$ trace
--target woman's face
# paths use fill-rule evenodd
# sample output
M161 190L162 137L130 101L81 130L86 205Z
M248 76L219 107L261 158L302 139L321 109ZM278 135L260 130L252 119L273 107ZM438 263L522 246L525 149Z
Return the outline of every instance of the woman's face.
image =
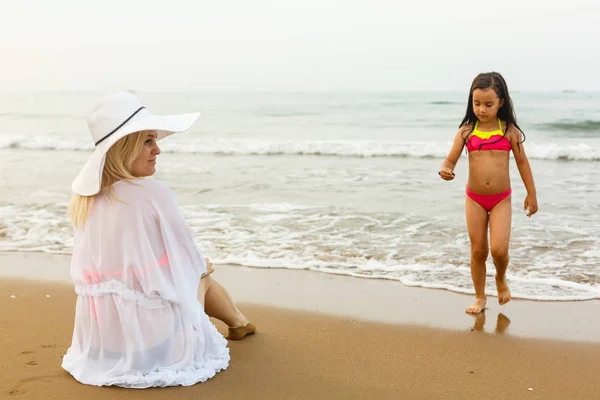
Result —
M144 143L142 151L133 163L132 168L132 173L134 176L139 178L153 175L156 171L156 158L161 152L157 142L157 131L148 131L147 137Z

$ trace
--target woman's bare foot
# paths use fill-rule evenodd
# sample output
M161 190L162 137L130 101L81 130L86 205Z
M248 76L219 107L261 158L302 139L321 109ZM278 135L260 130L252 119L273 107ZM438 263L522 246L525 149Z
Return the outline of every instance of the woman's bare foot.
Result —
M248 322L248 323L242 326L236 327L228 327L228 334L227 339L234 340L240 340L247 336L255 333L256 329L253 324Z
M465 310L467 312L465 313L473 314L477 314L481 312L481 311L485 309L486 302L486 298L485 296L480 298L476 298L475 302Z
M511 300L511 296L509 288L505 278L499 279L496 275L496 283L498 294L498 301L500 305L503 305L507 303Z

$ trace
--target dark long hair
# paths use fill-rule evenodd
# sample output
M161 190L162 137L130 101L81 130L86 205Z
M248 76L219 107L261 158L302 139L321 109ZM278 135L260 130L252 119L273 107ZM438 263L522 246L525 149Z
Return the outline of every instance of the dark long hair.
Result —
M505 101L498 111L498 118L505 122L504 135L512 125L523 135L523 141L518 143L523 143L525 140L525 136L518 124L516 116L506 82L500 73L494 72L489 73L481 73L474 79L470 89L468 100L466 113L459 127L460 128L472 123L472 127L469 132L463 133L463 137L466 146L467 141L474 130L475 124L478 120L473 109L473 92L477 89L485 90L489 89L493 89L496 93L499 99ZM489 144L495 143L503 138L501 138Z

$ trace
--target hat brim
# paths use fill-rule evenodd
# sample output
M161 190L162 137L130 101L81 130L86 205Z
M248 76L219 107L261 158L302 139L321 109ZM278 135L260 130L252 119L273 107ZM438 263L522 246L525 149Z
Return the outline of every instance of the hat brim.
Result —
M183 114L179 115L156 116L145 109L96 146L96 147L91 157L86 163L71 186L74 193L84 196L92 196L100 192L102 175L107 152L117 141L126 136L133 133L146 130L157 130L157 139L160 140L174 133L183 132L189 130L199 117L200 113Z

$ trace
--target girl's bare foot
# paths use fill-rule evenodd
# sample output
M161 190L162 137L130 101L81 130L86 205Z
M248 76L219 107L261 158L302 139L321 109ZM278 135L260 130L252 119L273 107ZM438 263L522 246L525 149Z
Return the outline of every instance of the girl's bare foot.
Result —
M507 303L511 300L511 296L509 288L505 278L499 279L496 275L496 283L498 294L498 301L500 305L503 305Z
M473 314L477 314L481 312L481 311L485 309L486 302L486 298L485 296L480 298L476 298L475 302L465 310L467 312L465 313Z

